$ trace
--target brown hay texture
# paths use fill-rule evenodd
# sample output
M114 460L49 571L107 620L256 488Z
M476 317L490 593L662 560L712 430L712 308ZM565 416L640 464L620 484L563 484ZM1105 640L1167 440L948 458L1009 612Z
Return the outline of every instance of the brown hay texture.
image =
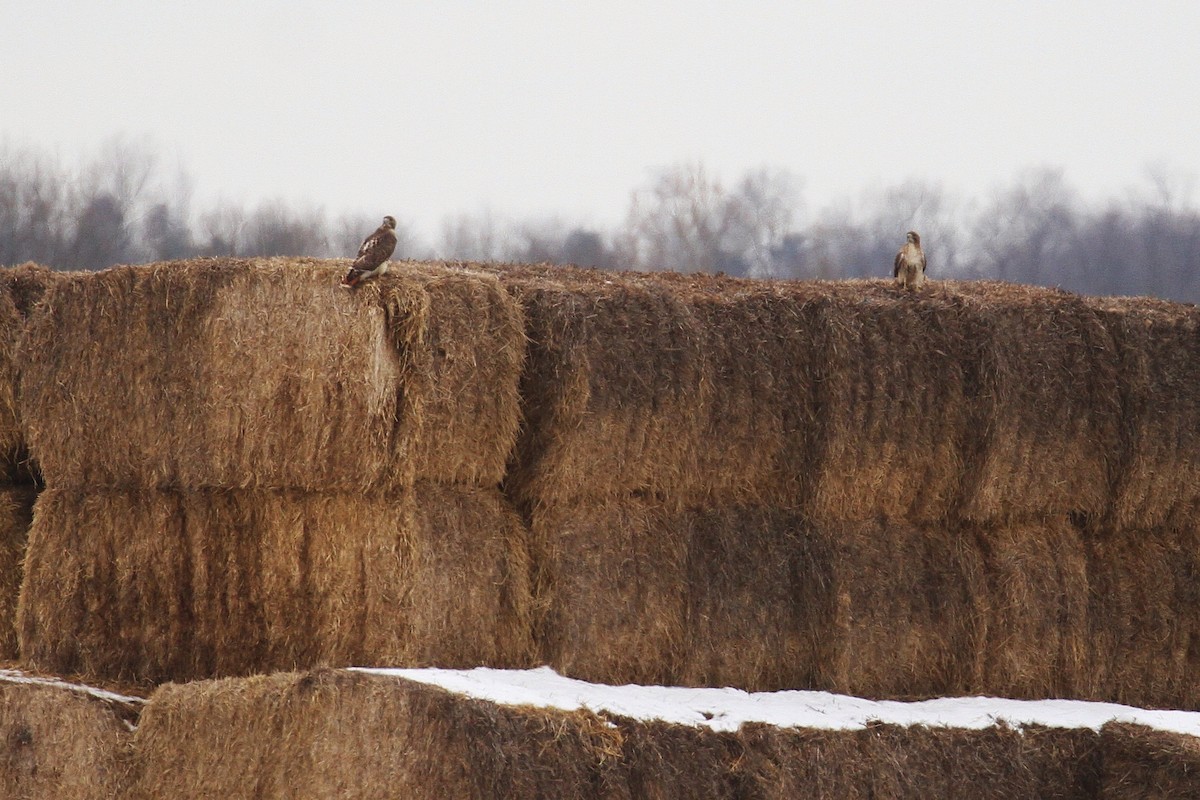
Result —
M0 268L0 292L6 295L12 300L18 311L23 317L28 318L46 293L51 287L65 278L67 274L33 262L28 262L9 268Z
M637 498L536 513L532 522L532 547L539 618L536 628L542 658L564 674L596 682L731 686L758 692L805 686L873 697L918 697L981 692L1017 697L1080 696L1093 690L1095 653L1088 650L1089 625L1133 624L1129 608L1120 619L1090 617L1088 560L1082 534L1065 516L1044 521L958 528L879 521L842 523L814 522L794 513L756 506L683 507Z
M50 289L30 324L21 397L32 449L50 485L60 488L282 488L324 491L407 486L417 479L486 484L499 483L519 423L518 386L524 342L520 311L492 276L408 263L358 293L337 288L342 263L301 259L200 260L73 275Z
M523 383L526 423L515 452L507 487L527 509L640 492L685 501L711 496L805 510L812 518L864 521L880 515L922 522L967 517L978 521L1066 513L1098 515L1107 510L1111 461L1120 454L1120 396L1114 342L1098 312L1068 293L990 282L940 282L915 295L883 281L775 282L515 266L491 268L524 307L530 342Z
M0 480L9 481L20 478L20 465L25 456L25 435L22 428L17 399L20 374L18 350L24 334L25 322L13 301L8 295L0 290Z
M715 496L788 507L806 504L811 515L865 520L880 513L930 519L943 517L958 499L962 441L971 420L963 397L969 390L974 339L961 332L972 324L953 298L941 297L924 306L880 283L767 283L688 276L645 276L562 269L509 267L498 270L501 280L521 299L529 326L529 357L523 385L527 424L518 445L508 486L530 508L637 491L682 499ZM950 333L958 333L959 351L949 345Z
M744 767L748 777L745 783L759 791L751 796L772 800L799 797L830 798L1030 798L1058 798L1065 800L1096 798L1099 784L1097 749L1098 734L1088 729L1057 729L1031 725L1018 729L1002 725L980 730L875 724L858 731L826 731L777 728L761 724L745 725L738 736L746 743Z
M1200 738L1157 730L1134 724L1109 722L1102 728L1101 747L1103 769L1101 799L1108 800L1189 800L1200 795Z
M1084 533L1066 517L973 527L980 554L980 565L986 586L986 611L983 615L981 677L975 689L1006 697L1092 697L1096 679L1095 653L1089 651L1091 578ZM1098 626L1112 625L1114 620L1100 618Z
M1106 513L1109 503L1109 464L1121 453L1119 372L1113 340L1100 315L1080 297L1060 291L996 282L956 282L952 289L974 305L990 336L983 367L981 424L966 465L970 483L964 490L963 515L981 521L1069 513L1095 517Z
M133 740L136 767L134 798L452 797L469 798L780 798L1057 798L1064 800L1127 797L1194 797L1200 784L1196 738L1113 722L1102 729L994 726L978 730L874 723L858 730L818 730L749 723L732 732L587 712L495 704L395 676L328 670L160 686L147 705Z
M1090 538L1087 556L1091 584L1089 644L1095 679L1104 688L1087 696L1151 708L1200 709L1200 519L1187 528L1143 530L1099 530Z
M22 582L27 539L32 519L32 510L36 497L36 490L29 486L0 486L0 660L17 659L19 655L16 621L19 593Z
M135 738L140 774L134 798L314 798L337 797L472 798L630 798L620 782L613 785L605 767L621 758L620 732L587 712L566 713L507 707L453 695L443 690L395 678L327 670L301 674L287 674L159 687L143 715Z
M397 493L359 495L269 490L142 490L87 492L49 488L40 495L35 512L18 615L22 657L36 669L150 683L327 664L354 665L528 666L531 647L528 567L523 524L496 490L422 483Z
M104 800L125 795L130 786L131 747L132 735L129 721L137 716L128 706L64 687L0 681L0 797L27 800Z
M1124 411L1122 432L1125 438L1122 458L1113 460L1113 520L1122 528L1151 528L1166 525L1187 525L1200 509L1200 373L1200 312L1193 306L1145 298L1101 298L1087 301L1100 313L1115 341L1121 378L1121 400Z
M63 279L63 274L32 263L0 269L0 479L18 483L31 483L37 480L35 467L28 459L27 437L19 413L19 383L24 362L21 351L27 319L34 311L49 288Z

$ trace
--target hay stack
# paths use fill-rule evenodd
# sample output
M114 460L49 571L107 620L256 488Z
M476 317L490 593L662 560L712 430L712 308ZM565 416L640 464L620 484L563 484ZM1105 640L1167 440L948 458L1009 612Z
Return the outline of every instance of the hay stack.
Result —
M135 740L141 772L135 798L266 798L327 797L484 798L552 797L559 798L629 797L609 782L606 764L620 760L620 734L593 715L506 707L459 697L437 688L393 678L328 670L302 673L159 687L143 716Z
M873 697L919 697L984 691L1018 697L1070 696L1090 690L1092 654L1088 652L1089 580L1082 534L1064 517L1025 523L956 529L882 521L819 524L793 512L755 506L681 507L645 499L630 499L538 512L532 523L536 591L543 609L537 637L545 660L566 675L599 682L735 686L756 692L805 686Z
M38 685L0 680L0 797L34 800L102 800L124 796L130 787L130 744L132 736L128 722L136 717L136 710L129 705L60 686Z
M0 481L22 484L36 483L40 479L36 465L29 460L26 434L19 411L18 387L26 356L22 355L21 348L27 321L49 289L64 278L63 274L32 263L0 269Z
M0 486L0 660L16 660L19 656L19 650L16 623L19 594L24 572L24 560L36 490L29 486Z
M275 488L361 491L364 487L396 488L420 479L486 484L498 483L519 422L517 388L523 345L520 312L492 277L413 265L357 293L337 290L339 263L278 259L251 261L222 259L123 268L72 276L50 290L30 326L27 349L32 356L22 384L22 402L33 450L51 486L62 488L149 486L167 488Z
M983 615L981 676L974 689L1005 697L1094 697L1096 674L1093 652L1089 652L1090 617L1090 577L1085 536L1066 516L969 528L980 548L981 570L986 582L986 609ZM1100 619L1095 624L1105 626L1113 621Z
M1058 729L1028 726L1017 730L1003 725L980 730L875 724L858 731L824 731L776 728L760 724L743 726L745 785L755 788L752 796L772 800L799 797L828 798L1009 798L1087 800L1097 797L1099 764L1096 757L1098 734L1087 729Z
M23 317L28 318L50 288L65 278L66 274L33 262L27 262L17 266L0 269L0 292L6 295L12 300L18 311Z
M20 466L25 457L25 438L18 409L17 396L20 372L18 351L24 332L25 321L17 307L7 293L0 291L0 481L9 482L20 478Z
M1193 738L1111 724L1103 730L997 726L977 730L874 724L859 730L809 730L749 723L735 733L586 712L498 705L396 677L320 669L313 672L161 686L149 703L133 740L139 768L135 798L432 797L539 797L594 798L668 797L755 798L937 797L1090 800L1100 797L1189 796L1195 792ZM1150 795L1155 785L1176 794Z
M528 569L522 524L496 491L422 483L397 493L361 495L263 490L137 490L94 492L48 489L38 498L19 613L22 657L39 669L145 682L240 674L325 663L351 665L527 666L530 651Z
M1200 523L1194 521L1190 528L1138 530L1100 529L1089 536L1088 567L1090 584L1090 660L1097 680L1103 689L1092 697L1146 707L1200 709L1200 561Z
M1122 528L1146 528L1187 525L1200 509L1200 371L1200 312L1193 306L1143 298L1102 298L1087 301L1098 311L1115 340L1120 376L1124 445L1121 458L1113 460L1113 521Z
M1140 725L1110 722L1104 726L1101 736L1102 790L1098 795L1102 800L1186 800L1200 796L1200 738L1147 728Z
M1115 345L1099 314L1080 298L1065 292L996 282L958 282L952 289L973 304L990 334L982 370L982 423L965 467L972 480L964 490L963 515L978 521L1073 513L1097 518L1109 508L1109 465L1121 452L1121 401Z
M1099 515L1108 508L1109 465L1121 450L1119 395L1114 344L1098 312L1068 293L990 282L941 282L914 296L883 281L769 282L668 275L636 275L544 267L492 267L523 307L531 339L523 386L527 424L517 445L507 487L528 509L641 493L687 502L712 498L803 509L813 519L865 521L881 515L917 523L967 518L982 521L1068 513Z

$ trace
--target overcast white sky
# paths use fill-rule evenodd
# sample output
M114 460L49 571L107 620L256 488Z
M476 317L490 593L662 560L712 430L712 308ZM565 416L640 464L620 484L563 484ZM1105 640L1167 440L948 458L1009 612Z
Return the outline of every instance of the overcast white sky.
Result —
M117 132L149 139L167 160L178 159L195 180L197 202L223 197L249 203L277 197L341 212L393 213L430 235L445 214L491 208L501 216L523 218L557 214L573 222L607 225L624 218L630 191L648 180L650 168L698 160L728 182L762 164L790 170L803 179L808 207L911 177L942 181L949 189L982 194L1030 166L1058 165L1087 198L1119 194L1153 162L1200 174L1200 3L1081 0L1049 2L704 2L310 2L2 0L0 7L0 141L50 150L69 162Z

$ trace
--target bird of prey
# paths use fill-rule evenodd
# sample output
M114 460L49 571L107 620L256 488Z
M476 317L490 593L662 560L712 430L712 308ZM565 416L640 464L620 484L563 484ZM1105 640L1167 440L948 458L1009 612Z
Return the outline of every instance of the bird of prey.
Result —
M925 281L926 258L922 248L919 234L914 231L909 231L906 236L906 242L894 258L894 277L897 285L912 289L920 288Z
M395 233L396 221L393 216L385 216L380 227L367 237L359 248L356 258L340 284L345 288L353 288L362 282L379 276L387 272L388 260L397 245L397 238Z

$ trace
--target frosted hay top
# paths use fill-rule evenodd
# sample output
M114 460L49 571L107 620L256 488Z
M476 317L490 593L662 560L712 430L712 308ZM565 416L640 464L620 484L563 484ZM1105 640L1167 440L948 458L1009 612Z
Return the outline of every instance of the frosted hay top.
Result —
M529 670L503 670L484 668L465 670L429 669L360 669L364 673L395 676L442 687L452 692L505 705L524 705L568 711L585 709L644 720L656 720L723 731L737 730L743 723L756 722L777 726L838 730L860 729L873 722L903 725L980 729L1003 723L1015 727L1030 725L1097 730L1109 722L1133 723L1165 731L1200 736L1200 712L1143 709L1117 704L1067 700L1018 700L984 697L942 698L917 702L875 701L818 691L790 691L751 693L735 689L687 688L631 685L613 686L589 683L560 676L548 667Z

